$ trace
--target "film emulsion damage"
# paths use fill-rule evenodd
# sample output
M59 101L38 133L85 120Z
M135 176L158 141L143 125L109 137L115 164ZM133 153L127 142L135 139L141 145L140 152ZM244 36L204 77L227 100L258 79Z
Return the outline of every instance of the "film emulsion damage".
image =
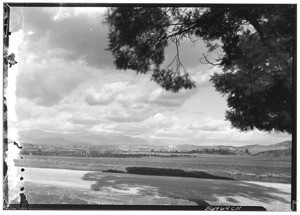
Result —
M19 151L22 147L16 142L12 140L14 138L9 134L8 127L8 112L7 104L8 96L8 74L11 67L17 64L14 53L9 53L9 42L11 33L9 28L10 20L10 8L6 3L3 6L4 15L3 13L3 45L3 82L3 168L3 176L4 180L3 205L4 209L28 209L28 202L24 193L25 187L20 187L19 193L20 199L20 203L19 207L10 207L9 200L11 194L9 194L9 190L20 185L18 182L18 178L16 178L17 172L16 168L13 162L14 155L19 153ZM24 177L20 177L20 181L24 181ZM26 169L22 168L20 172L22 172Z

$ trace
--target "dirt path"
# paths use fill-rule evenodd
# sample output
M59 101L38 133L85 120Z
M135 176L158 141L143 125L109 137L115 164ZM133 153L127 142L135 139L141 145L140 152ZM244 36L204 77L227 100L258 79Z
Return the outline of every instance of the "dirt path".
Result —
M71 203L90 204L125 204L132 205L145 204L156 205L160 204L167 205L225 205L262 206L271 211L290 211L291 184L285 184L247 181L202 179L174 177L152 176L96 172L56 169L27 168L22 174L24 183L18 186L24 186L28 199L31 204L40 204L44 203L53 204ZM19 187L10 191L13 198L13 192L19 192ZM16 201L16 197L11 200ZM66 201L62 201L65 197Z

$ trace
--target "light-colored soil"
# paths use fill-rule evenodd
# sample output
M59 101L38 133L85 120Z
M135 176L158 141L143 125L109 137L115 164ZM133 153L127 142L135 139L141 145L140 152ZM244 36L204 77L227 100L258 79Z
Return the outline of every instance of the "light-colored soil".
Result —
M24 179L22 183L18 183L14 189L10 189L10 203L18 203L18 195L20 187L24 186L25 190L25 194L30 204L111 204L116 205L120 204L133 205L219 205L262 206L271 211L290 211L291 185L289 184L231 180L219 180L175 177L157 176L150 176L115 173L91 172L83 171L55 169L27 168L24 173L18 172Z

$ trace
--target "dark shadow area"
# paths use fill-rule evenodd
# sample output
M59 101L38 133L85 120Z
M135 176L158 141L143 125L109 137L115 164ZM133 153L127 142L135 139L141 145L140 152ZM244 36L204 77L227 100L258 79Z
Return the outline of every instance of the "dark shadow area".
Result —
M223 198L232 203L236 204L240 204L238 197L243 197L252 200L259 201L263 203L270 203L277 201L284 203L290 203L289 199L283 198L277 195L282 194L289 195L289 193L283 192L278 189L266 186L235 180L221 180L201 179L174 177L158 176L160 177L142 175L107 173L104 175L100 172L91 172L84 175L83 180L95 181L95 184L92 184L91 189L95 191L99 191L108 187L124 190L127 187L151 187L151 189L145 190L141 189L138 195L158 195L161 197L168 197L176 199L185 199L194 202L199 205L210 205L206 202L218 202L219 198Z
M225 199L229 202L236 203L238 203L238 201L231 197L227 197L227 199Z
M126 172L119 170L112 169L109 169L101 171L103 172L116 173L126 173Z
M162 168L146 167L126 167L126 172L118 170L112 169L104 170L101 172L118 173L123 173L134 174L145 175L162 176L183 177L197 178L214 179L231 180L235 180L232 178L221 176L211 175L204 171L185 171L181 169Z
M220 176L217 176L209 174L204 171L185 171L181 169L160 168L147 167L127 167L126 169L127 173L132 174L150 175L163 176L185 177L199 178L214 179L233 180L235 180L232 178Z
M188 198L186 199L192 202L194 202L199 206L207 206L211 205L202 199L196 198ZM177 196L173 197L173 198L177 198L175 197Z

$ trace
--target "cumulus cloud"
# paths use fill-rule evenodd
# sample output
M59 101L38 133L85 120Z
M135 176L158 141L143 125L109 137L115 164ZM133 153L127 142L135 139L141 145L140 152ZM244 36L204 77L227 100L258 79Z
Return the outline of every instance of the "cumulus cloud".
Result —
M159 105L163 106L174 107L178 107L182 106L184 102L191 98L191 97L197 93L198 89L186 90L181 90L180 92L176 93L171 92L163 90L162 88L156 88L158 89L153 90L150 95L148 100L146 101L148 102Z
M206 70L202 71L199 69L201 71L198 71L194 74L191 76L192 80L193 80L197 83L196 84L197 87L201 87L205 86L209 83L210 77L209 72L210 74L210 70ZM196 68L195 70L197 70Z
M88 90L88 93L85 99L86 102L90 105L106 105L114 101L120 92L124 91L128 83L126 82L114 82L116 83L112 83L104 85L98 93L94 88Z
M215 131L223 131L229 128L230 128L230 123L228 121L222 120L213 120L213 119L205 123L201 123L197 121L193 121L190 125L187 126L188 129L193 130L210 131L214 132Z
M115 131L126 134L131 135L141 135L143 136L147 134L153 134L160 129L164 128L171 127L173 126L177 119L175 116L171 117L165 116L164 114L160 113L156 113L153 115L148 117L142 121L138 122L132 122L128 123L116 124L112 129Z
M164 127L168 127L173 124L176 118L174 117L167 117L161 113L156 113L155 115L144 120L144 124L151 127L153 126Z
M112 59L109 53L104 52L106 37L105 27L101 23L103 12L103 8L94 10L89 10L93 15L88 15L80 9L76 8L49 8L45 7L41 8L34 8L26 7L16 11L13 20L20 20L16 14L22 14L22 20L23 30L25 33L23 45L20 47L21 53L18 57L21 69L17 78L17 87L16 91L17 97L30 99L34 101L39 105L50 106L54 105L58 103L75 89L90 78L95 74L95 69L99 67L112 66ZM90 96L87 100L91 102L98 100Z
M22 130L35 129L61 131L61 132L70 131L88 131L94 126L102 124L108 122L105 119L105 110L94 109L93 107L85 106L79 101L72 103L61 103L51 106L45 106L37 105L34 101L23 98L17 98L16 109L18 120L17 127Z
M131 82L127 82L123 85L119 84L122 82L115 82L110 84L106 84L98 93L94 90L90 91L86 100L89 104L93 105L102 104L107 104L114 101L123 105L128 108L133 109L148 108L150 105L153 108L167 108L169 109L181 107L185 102L193 97L198 91L198 89L186 90L182 90L177 93L166 91L152 83L148 80L145 82L135 83ZM119 87L119 90L111 90L111 86Z
M121 123L128 122L141 122L151 115L152 115L152 111L147 111L147 109L142 109L144 108L138 109L130 109L122 107L118 107L120 108L116 108L109 110L105 117L109 120L113 122L117 122Z
M105 8L91 8L90 14L79 8L21 8L24 15L24 29L33 33L27 36L26 50L27 60L31 56L34 63L39 62L39 69L34 72L33 76L42 76L51 70L51 67L56 67L56 71L67 71L71 69L65 67L74 65L78 62L90 67L101 68L113 68L113 59L110 52L104 51L107 46L107 27L102 22ZM156 87L151 89L152 91L147 95L148 92L141 93L139 92L135 93L131 92L118 96L119 101L125 103L130 103L129 100L133 104L142 100L145 102L167 107L179 107L194 94L198 91L194 89L192 90L182 91L177 94L163 91ZM42 81L43 85L40 89L32 90L21 87L26 90L18 95L25 96L22 94L32 94L31 97L36 99L37 103L45 105L52 105L60 101L64 94L68 93L81 81L77 81L78 73L74 73L74 77L70 77L69 83L62 82L57 84L56 89L53 89L53 82L58 80L53 80L49 79L49 82ZM91 90L84 100L91 105L106 105L115 100L116 96L109 92L101 92ZM27 81L25 78L20 85L24 86L26 81L30 85L37 85L34 80ZM189 45L183 44L184 53L189 52ZM59 59L62 63L58 64L54 61L49 63L50 59ZM53 76L64 76L65 74L59 75L58 72ZM132 96L131 100L123 99ZM35 69L33 64L30 64L31 68ZM81 77L83 82L84 77ZM43 78L38 77L39 80ZM66 75L70 73L66 72ZM78 70L78 68L73 69ZM85 68L80 69L85 70Z
M89 126L93 126L98 124L103 121L98 119L97 119L90 117L91 116L84 118L86 117L74 116L73 117L69 119L69 123L70 122L73 124L75 124Z
M22 65L22 69L17 78L17 86L16 93L17 97L26 98L34 100L37 104L42 105L49 106L53 105L57 103L79 85L84 80L89 77L89 69L83 65L77 62L72 62L68 63L60 60L53 59L49 59L41 62L30 61Z
M98 96L94 94L88 94L85 99L86 102L91 105L104 105L108 104L113 101L113 97L111 97L108 95L104 97Z
M94 9L93 16L90 16L78 9L64 8L66 9L56 8L22 8L25 17L24 24L25 28L34 33L28 36L28 51L33 50L41 58L45 57L44 51L49 49L54 50L62 49L67 51L68 55L62 56L67 60L75 60L82 59L90 66L98 68L108 67L112 67L113 63L113 59L111 53L107 51L103 51L107 48L107 32L108 34L107 26L103 22L103 8ZM47 49L35 49L41 42L41 41L46 38L48 45Z
M73 114L72 112L59 110L60 109L56 106L47 107L43 106L38 106L33 102L24 98L17 98L16 109L18 117L17 129L34 129L55 130L62 131L77 130L85 126L76 125L69 122L69 119L72 118Z

